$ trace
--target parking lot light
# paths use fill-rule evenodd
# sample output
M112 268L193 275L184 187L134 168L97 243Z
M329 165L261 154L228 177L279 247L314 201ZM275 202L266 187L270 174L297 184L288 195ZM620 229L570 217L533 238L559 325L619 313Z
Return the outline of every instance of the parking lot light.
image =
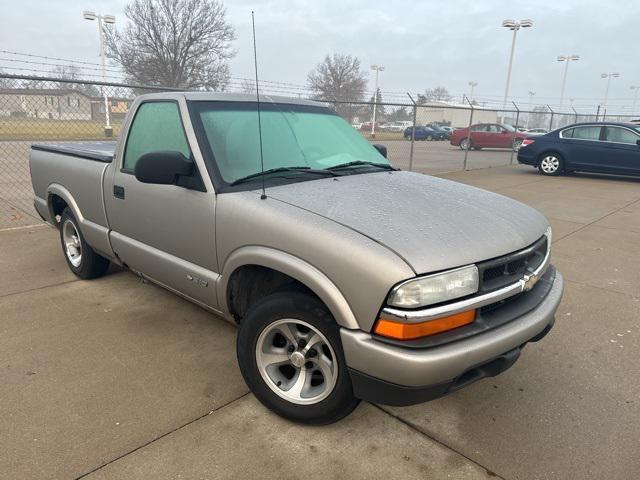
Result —
M569 64L572 61L577 61L580 59L579 55L564 55L562 56L558 56L557 59L558 62L565 62L565 65L563 77L561 89L560 99L559 106L561 110L563 103L567 76Z
M90 21L97 20L98 29L100 44L100 51L102 75L102 81L106 83L106 62L104 32L104 24L115 24L116 19L114 15L105 15L97 14L92 11L83 11L83 18ZM112 136L113 132L110 122L109 101L103 84L101 88L104 99L105 117L105 136Z
M468 84L471 87L469 99L473 102L474 100L474 89L477 85L478 87L478 83L474 81L469 81Z
M370 69L375 71L375 77L374 98L374 102L372 120L371 134L372 138L375 138L375 129L377 108L377 104L378 96L377 98L378 88L378 84L379 72L384 70L384 66L380 65L373 64Z
M620 74L616 72L614 73L603 73L601 74L601 78L606 78L607 80L604 99L603 103L603 107L604 115L607 115L606 114L608 98L609 90L612 77L613 78L617 78L621 75ZM603 115L603 121L605 118Z
M533 21L530 19L525 19L518 21L510 19L507 19L502 22L502 26L513 31L513 35L511 48L509 61L508 70L502 109L502 122L504 123L506 104L507 104L509 89L513 62L517 32L522 28L529 28L533 26Z
M634 96L632 105L632 109L631 113L635 115L637 101L638 95L639 90L640 92L640 86L632 85L631 84L630 89L634 91Z

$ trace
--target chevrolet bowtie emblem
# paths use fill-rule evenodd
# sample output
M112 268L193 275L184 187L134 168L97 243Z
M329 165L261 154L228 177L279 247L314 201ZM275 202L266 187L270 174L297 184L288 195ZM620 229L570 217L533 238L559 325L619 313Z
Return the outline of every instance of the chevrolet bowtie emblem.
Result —
M534 274L525 274L523 278L520 282L522 286L522 291L528 291L532 289L535 285L539 279L539 276Z

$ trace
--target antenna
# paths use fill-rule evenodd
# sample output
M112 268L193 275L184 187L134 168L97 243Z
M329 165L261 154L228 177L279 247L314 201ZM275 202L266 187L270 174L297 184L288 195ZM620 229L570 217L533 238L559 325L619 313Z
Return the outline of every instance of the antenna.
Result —
M257 104L258 122L259 138L260 154L262 186L262 190L261 199L263 200L267 198L265 188L264 165L261 124L261 118L260 101L258 77L257 55L256 40L255 30L254 11L251 10L254 53L255 81L256 79L256 96Z

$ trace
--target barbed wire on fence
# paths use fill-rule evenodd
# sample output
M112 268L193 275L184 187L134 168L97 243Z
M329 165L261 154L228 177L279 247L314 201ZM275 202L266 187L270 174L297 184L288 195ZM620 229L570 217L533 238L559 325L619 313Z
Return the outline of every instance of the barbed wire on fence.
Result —
M97 80L60 78L51 76L0 74L0 227L15 225L22 218L38 221L33 205L33 196L28 164L31 143L54 142L110 141L118 138L124 120L135 98L142 93L183 90L173 88ZM332 108L372 143L383 143L387 148L389 159L397 166L427 173L502 165L513 162L513 153L493 153L487 156L465 150L441 137L433 138L429 135L416 134L422 126L466 128L470 123L510 123L516 126L558 128L579 121L612 120L629 121L633 115L608 115L600 111L584 114L576 111L556 112L552 107L520 108L516 103L511 110L487 106L441 102L422 104L413 102L411 94L398 95L378 103L346 98L319 98L308 90L291 90L285 82L260 84L261 93L317 100ZM228 87L230 91L246 92L248 84L233 80Z

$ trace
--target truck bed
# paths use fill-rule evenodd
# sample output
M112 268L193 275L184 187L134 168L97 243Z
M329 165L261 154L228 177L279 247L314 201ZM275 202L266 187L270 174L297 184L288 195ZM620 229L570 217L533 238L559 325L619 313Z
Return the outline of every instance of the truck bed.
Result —
M34 144L30 147L34 150L37 150L54 153L58 153L80 158L107 163L111 163L114 156L117 142L113 141L99 141L97 142L52 143L42 144Z

